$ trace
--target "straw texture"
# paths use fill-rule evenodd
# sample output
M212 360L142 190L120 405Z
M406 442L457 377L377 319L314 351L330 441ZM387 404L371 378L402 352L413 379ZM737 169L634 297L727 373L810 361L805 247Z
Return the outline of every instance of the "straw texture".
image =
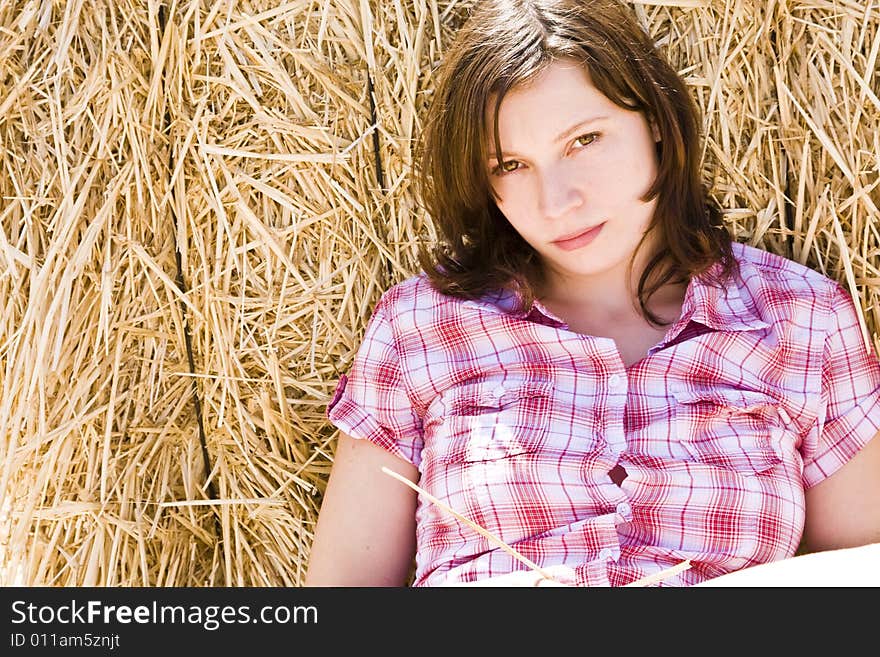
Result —
M432 70L474 1L394 0L182 1L135 0L9 0L0 4L0 448L0 584L50 586L297 586L302 580L337 434L323 414L339 375L349 367L381 290L416 272L416 243L435 234L412 192L412 156L433 86ZM846 284L862 310L867 347L878 349L880 130L880 4L876 1L639 0L630 4L684 76L704 113L706 170L735 238L803 262Z

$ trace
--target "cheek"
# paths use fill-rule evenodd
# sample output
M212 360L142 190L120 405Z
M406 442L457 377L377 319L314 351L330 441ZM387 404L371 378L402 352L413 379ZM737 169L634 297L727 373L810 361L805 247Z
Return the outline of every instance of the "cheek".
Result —
M529 222L529 217L534 215L520 203L512 202L509 197L506 203L496 202L497 207L504 216L507 222L513 229L518 234L526 241L531 244L536 234L536 228L533 222Z
M624 200L640 201L645 192L650 188L657 174L658 169L656 155L652 152L632 154L618 158L614 162L610 162L598 172L594 179L599 189L609 196Z
M522 186L512 185L507 181L493 185L493 189L495 193L495 203L498 208L512 224L517 221L516 213L522 213L523 209L523 204L528 197L523 191Z

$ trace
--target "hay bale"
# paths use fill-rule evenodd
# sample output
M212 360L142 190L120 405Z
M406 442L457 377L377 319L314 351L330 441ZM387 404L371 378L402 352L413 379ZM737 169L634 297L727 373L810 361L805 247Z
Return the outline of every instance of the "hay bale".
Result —
M2 258L0 345L0 584L140 586L295 586L301 582L335 443L335 432L323 412L339 374L348 369L380 291L415 272L417 242L435 236L412 191L413 151L433 89L433 69L474 1L396 0L178 2L16 0L0 6L0 254ZM847 284L863 311L867 343L878 349L878 246L880 84L876 77L880 35L880 11L870 4L838 0L754 3L731 0L637 0L631 5L689 83L704 114L706 170L714 172L712 189L736 238L803 262Z

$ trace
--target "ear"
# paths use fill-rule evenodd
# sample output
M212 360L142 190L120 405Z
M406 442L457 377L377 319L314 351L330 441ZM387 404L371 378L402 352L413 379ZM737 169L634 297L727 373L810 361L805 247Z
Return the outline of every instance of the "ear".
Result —
M649 118L649 122L655 143L661 143L662 139L660 132L655 120L653 118Z

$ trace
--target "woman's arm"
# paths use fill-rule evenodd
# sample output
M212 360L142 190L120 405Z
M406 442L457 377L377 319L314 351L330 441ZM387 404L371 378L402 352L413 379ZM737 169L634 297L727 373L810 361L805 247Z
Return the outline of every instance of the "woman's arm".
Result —
M355 439L343 433L339 438L333 466L321 506L304 586L404 586L407 582L415 552L415 516L417 493L380 470L384 466L417 483L420 474L415 466L367 440Z
M804 545L811 552L833 549L846 548L880 542L880 432L845 465L829 477L806 491L806 520L804 534Z

